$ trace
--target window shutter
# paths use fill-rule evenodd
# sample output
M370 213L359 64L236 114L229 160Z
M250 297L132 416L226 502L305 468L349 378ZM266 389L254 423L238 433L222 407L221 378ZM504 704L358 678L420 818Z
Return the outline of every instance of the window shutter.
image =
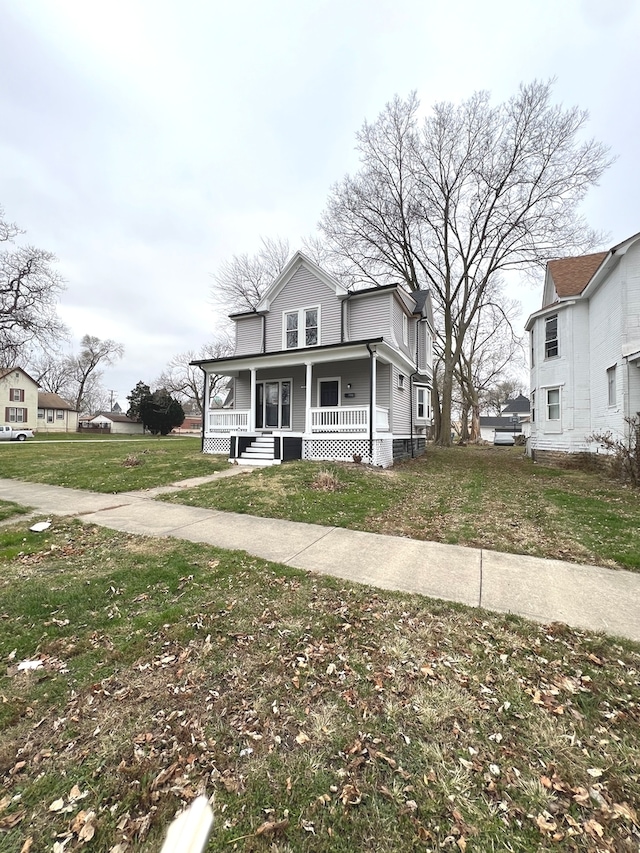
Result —
M24 402L25 398L25 393L24 389L19 389L20 391L20 402Z
M9 407L5 407L5 422L8 423L10 415L9 414Z

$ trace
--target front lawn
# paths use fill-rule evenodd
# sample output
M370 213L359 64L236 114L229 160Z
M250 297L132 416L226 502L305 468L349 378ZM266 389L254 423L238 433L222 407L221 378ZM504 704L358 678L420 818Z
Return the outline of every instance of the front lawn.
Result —
M535 464L525 457L521 448L467 447L429 448L426 455L388 470L372 469L360 465L300 462L256 470L248 476L215 482L163 498L172 501L229 511L365 530L373 532L595 564L640 570L640 494L592 472L559 470Z
M126 437L90 441L86 440L66 440L62 442L52 439L0 447L0 476L29 481L109 493L143 489L172 483L184 479L211 474L229 467L225 457L201 454L201 439L176 437L166 438L145 436L130 440Z
M24 524L0 532L0 851L52 851L158 851L168 822L201 790L214 800L215 826L208 850L265 853L442 850L471 853L554 850L636 851L640 842L640 646L555 625L546 626L404 594L396 594L311 575L239 553L176 540L137 537L56 518L48 532L33 535Z

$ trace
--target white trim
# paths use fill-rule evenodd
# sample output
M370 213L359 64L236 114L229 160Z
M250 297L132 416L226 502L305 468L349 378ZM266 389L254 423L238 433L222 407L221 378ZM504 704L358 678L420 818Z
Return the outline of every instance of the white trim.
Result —
M282 349L290 352L295 350L321 346L321 304L309 305L298 308L286 309L282 311ZM306 316L308 311L317 311L317 340L316 344L306 344ZM286 318L290 315L297 315L297 344L294 348L287 345L287 325Z

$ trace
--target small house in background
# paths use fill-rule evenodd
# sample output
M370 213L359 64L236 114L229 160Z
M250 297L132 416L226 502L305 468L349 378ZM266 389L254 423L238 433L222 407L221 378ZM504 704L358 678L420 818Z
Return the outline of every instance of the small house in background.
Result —
M37 420L38 424L37 428L39 432L77 432L79 413L73 406L55 393L38 392L38 399Z
M17 426L36 431L38 425L37 413L38 405L38 383L20 367L13 367L0 369L0 421L6 425Z
M268 465L291 459L361 461L385 467L402 458L423 453L431 423L432 356L434 327L429 291L408 292L400 283L351 291L298 251L265 293L255 311L231 315L235 326L235 351L232 357L196 361L206 376L203 452L222 453L241 464ZM228 376L230 391L222 409L209 399L213 377Z
M526 396L520 394L515 398L508 400L501 406L501 416L480 416L480 432L482 441L494 442L496 435L510 435L515 438L520 435L529 436L530 402Z
M116 434L144 434L144 429L143 424L135 421L125 415L114 412L100 412L86 420L82 417L80 421L82 432L88 432L92 430L98 432Z

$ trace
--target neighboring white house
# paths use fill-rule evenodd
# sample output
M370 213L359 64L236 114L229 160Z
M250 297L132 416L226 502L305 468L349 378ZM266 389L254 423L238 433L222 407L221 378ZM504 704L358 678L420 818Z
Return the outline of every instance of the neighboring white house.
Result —
M480 416L480 432L482 440L492 442L496 433L508 433L514 436L522 435L529 437L530 401L526 396L520 394L516 397L508 400L501 406L501 416Z
M231 315L235 328L235 351L232 357L192 362L204 370L208 390L213 376L229 376L231 408L218 408L205 392L203 452L227 454L233 460L250 464L275 464L288 459L351 460L355 457L376 465L389 466L394 460L423 452L428 428L432 421L430 397L432 378L433 315L428 291L408 292L398 284L351 292L301 253L297 252L267 291L255 311Z
M9 425L16 425L28 429L37 430L38 383L20 367L13 367L0 369L0 422Z
M143 424L132 420L124 414L115 412L101 412L88 419L81 419L81 423L84 432L92 429L115 434L144 434L144 429Z
M626 419L636 416L640 409L640 234L636 234L608 251L548 262L545 280L542 309L529 316L526 327L530 334L531 376L531 434L528 447L534 455L549 452L598 452L599 444L587 441L589 436L608 432L623 438L627 429Z
M37 415L38 431L43 432L76 432L78 428L78 411L70 404L57 394L51 393L39 392L37 397L38 403Z

